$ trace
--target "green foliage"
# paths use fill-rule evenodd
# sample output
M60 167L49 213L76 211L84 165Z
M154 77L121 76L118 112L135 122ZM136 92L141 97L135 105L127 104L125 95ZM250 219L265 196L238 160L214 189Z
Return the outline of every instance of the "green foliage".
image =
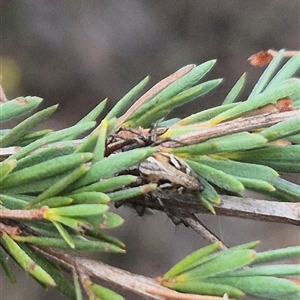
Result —
M50 247L65 249L92 250L115 253L124 253L124 243L114 237L105 233L105 229L120 226L123 220L119 215L108 211L110 202L122 201L148 193L158 188L157 182L143 183L137 172L138 164L159 151L170 153L183 160L191 167L204 187L203 191L193 191L195 197L212 212L223 194L238 195L247 188L286 201L300 201L300 187L280 177L284 173L300 173L299 147L300 135L299 114L265 128L230 130L205 136L206 131L229 125L251 116L261 116L263 108L270 115L279 111L278 101L285 97L297 107L300 102L299 79L293 78L299 69L299 53L280 68L284 53L282 49L266 69L246 101L238 102L238 97L245 83L245 74L239 79L220 106L196 113L181 120L165 118L172 109L199 98L215 88L221 83L221 78L198 83L211 69L216 61L212 60L197 66L186 66L156 85L142 96L121 116L122 111L142 92L150 78L145 78L123 97L97 126L96 121L107 103L105 99L74 126L54 132L47 130L33 130L56 110L56 105L36 112L14 127L0 132L0 221L1 227L0 250L0 262L10 280L14 282L14 277L4 257L6 252L31 275L44 285L55 286L71 298L82 298L77 276L73 271L76 291L66 279L58 265L34 250ZM256 267L255 264L300 253L299 248L283 249L279 252L258 254L252 249L256 242L229 249L224 252L216 252L218 244L210 245L193 253L176 265L161 278L162 285L181 291L221 296L225 293L233 297L239 297L245 294L273 299L296 299L300 288L286 277L300 275L295 266L281 265ZM32 111L43 99L36 97L22 97L0 104L0 117L1 127L5 126L5 122ZM107 289L90 281L83 281L82 285L94 299L124 299ZM167 129L153 141L148 127L156 126ZM179 141L176 146L165 146L168 139ZM121 135L125 127L132 136ZM84 133L87 135L81 140L73 140ZM14 222L2 224L2 218ZM13 149L12 154L4 152Z
M224 251L212 253L218 248L218 243L213 244L200 249L189 255L177 264L162 277L158 279L162 285L180 291L208 295L223 296L226 292L229 297L240 297L245 294L258 297L270 299L297 299L300 293L300 287L290 279L295 278L300 275L300 269L298 265L278 265L252 266L258 263L264 263L270 260L270 256L274 259L283 259L292 255L300 255L300 247L293 247L280 250L280 254L276 251L268 251L266 256L264 253L257 254L252 248L258 243L254 242L234 247Z

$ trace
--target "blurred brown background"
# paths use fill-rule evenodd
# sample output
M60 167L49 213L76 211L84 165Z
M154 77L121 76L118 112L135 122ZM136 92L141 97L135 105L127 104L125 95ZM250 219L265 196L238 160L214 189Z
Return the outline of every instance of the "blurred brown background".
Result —
M244 71L248 72L248 91L255 82L262 71L250 67L247 60L250 55L261 50L286 48L292 50L299 49L299 0L243 1L239 0L219 1L215 0L193 1L189 0L139 1L133 0L113 1L91 1L1 0L0 5L0 81L10 99L25 94L44 97L44 107L59 102L60 108L48 124L53 128L61 128L71 125L87 113L102 99L109 97L109 108L140 80L149 74L153 84L188 63L201 63L214 58L218 59L217 65L206 78L225 77L224 82L218 90L186 107L175 112L176 116L185 116L194 111L199 111L220 103L230 88ZM180 226L176 228L164 214L141 218L128 209L122 208L117 211L122 214L126 221L124 226L112 232L127 244L127 254L116 256L99 255L101 259L121 268L152 277L160 275L191 251L205 245L204 241L191 230ZM295 226L203 215L202 220L231 246L252 240L262 240L259 250L299 244L299 232ZM17 267L18 283L11 286L0 269L0 299L6 300L41 299L67 299L54 290L45 291ZM123 292L127 299L141 299L131 294Z

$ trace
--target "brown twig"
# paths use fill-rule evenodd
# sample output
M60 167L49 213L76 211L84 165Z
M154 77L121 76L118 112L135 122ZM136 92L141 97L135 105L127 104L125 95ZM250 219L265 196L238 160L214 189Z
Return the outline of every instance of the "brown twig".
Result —
M49 208L45 206L37 209L25 210L5 210L1 209L0 212L0 220L3 219L11 219L18 220L16 219L31 220L37 220L44 219L44 213L46 209L48 209Z
M228 134L240 132L245 131L251 131L257 129L269 127L273 125L288 119L295 117L300 117L300 111L294 110L296 111L290 111L275 113L270 114L270 113L259 115L257 115L230 121L219 124L212 127L204 128L197 130L197 125L183 126L191 129L194 127L195 131L176 137L172 138L172 140L161 144L162 147L170 148L175 147L182 146L182 143L188 144L194 144L213 138L223 136Z
M172 299L173 300L222 300L222 297L208 296L204 296L192 294L180 293L162 286L153 279L140 275L134 274L129 272L85 257L77 253L73 252L56 249L38 247L37 245L32 247L47 257L54 260L60 264L67 266L70 270L74 266L79 274L81 273L104 281L112 283L149 299L160 300Z
M250 198L242 198L222 195L221 198L221 204L214 206L215 211L217 215L231 216L241 218L289 224L300 225L300 203L281 202L262 200ZM183 220L192 216L198 213L210 213L193 195L189 194L167 193L162 191L156 190L147 197L146 198L142 197L132 199L128 202L135 205L144 206L152 209L169 212L168 214ZM164 205L162 206L156 199L160 199Z
M172 140L167 140L161 143L160 146L168 148L178 147L183 145L192 144L198 143L209 139L226 135L230 133L233 133L245 131L250 131L261 128L265 128L294 117L300 117L300 110L296 110L292 111L288 111L276 113L270 113L259 115L252 116L222 123L212 127L197 129L198 125L190 125L189 127L191 130L194 126L195 131L172 138ZM22 149L21 147L10 147L6 148L0 148L0 157L6 157L12 155L16 153ZM73 143L76 147L82 143L82 140L74 140ZM107 152L110 153L110 149L111 145L109 143L107 146ZM136 134L133 132L133 141ZM185 128L188 128L186 125Z
M191 228L197 233L201 235L204 239L210 243L220 242L219 250L224 250L228 249L228 248L220 238L219 238L213 233L194 215L193 216L185 218L184 221L184 223L188 225Z

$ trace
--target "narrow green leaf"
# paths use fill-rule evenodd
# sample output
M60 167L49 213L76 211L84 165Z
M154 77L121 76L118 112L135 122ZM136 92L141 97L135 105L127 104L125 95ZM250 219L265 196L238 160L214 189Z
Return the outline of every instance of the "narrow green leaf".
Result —
M126 188L126 189L113 192L107 194L111 201L114 201L112 202L123 200L137 196L147 193L156 189L157 185L152 183L144 185L138 187L130 188Z
M261 298L261 297L269 299L276 299L280 300L282 299L286 299L285 296L289 296L292 294L299 295L300 289L298 285L286 279L279 278L266 276L246 276L242 277L225 277L211 278L206 280L214 284L223 284L232 286L243 291L247 295Z
M103 204L78 204L76 205L66 206L62 207L52 208L49 209L44 213L49 217L53 215L68 216L85 216L103 214L108 208L108 206Z
M96 121L96 120L99 116L105 107L106 103L107 103L107 99L105 99L102 101L92 110L83 118L76 124L82 124L87 122Z
M283 58L284 52L284 51L282 48L277 54L275 58L273 58L271 62L265 70L259 79L249 96L248 99L252 98L255 96L256 96L262 92L267 85L269 81L273 76L273 75L281 62Z
M225 111L239 104L237 103L232 103L228 104L225 104L211 108L207 109L191 115L179 121L178 124L182 126L187 125L204 122L205 121L207 121Z
M55 184L61 179L65 177L67 175L71 173L70 169L69 171L47 178L44 178L40 180L34 180L34 181L16 185L11 187L5 188L0 188L1 193L18 194L24 194L29 193L36 196Z
M95 163L103 159L104 158L106 143L107 131L108 127L108 123L106 119L103 119L101 123L98 130L98 137L97 142L95 148L93 152L94 154L92 162Z
M43 137L48 134L53 132L53 130L49 129L42 129L44 130L40 130L33 132L25 134L21 140L22 143L26 143L29 144L29 141L33 141Z
M74 267L72 271L73 278L74 288L76 296L76 300L84 300L83 297L81 289L81 287L79 279L78 274L75 269Z
M278 277L291 276L299 276L300 274L300 268L298 264L282 264L280 265L270 265L254 267L235 271L226 273L227 274L222 274L221 276L225 277L230 276L230 277L251 276L274 276Z
M205 263L213 260L224 256L224 254L228 254L233 253L238 250L248 249L252 249L260 242L256 241L254 241L248 243L239 245L234 247L232 247L226 250L213 253L204 257L196 262L191 264L190 269L196 268L197 267Z
M248 160L252 162L255 160L263 161L264 160L269 161L267 160L289 161L295 163L299 160L300 146L300 145L294 145L282 147L278 146L270 146L260 149L255 149L247 151L243 151L235 153L231 153L228 157L239 160Z
M90 240L80 237L72 237L72 241L75 249L80 250L98 251L105 252L124 253L125 251L119 247L110 243L99 241ZM26 236L15 236L14 238L18 241L26 243L30 243L46 247L52 247L64 249L70 249L70 245L66 241L60 237L48 237Z
M0 138L1 147L6 147L14 145L14 142L17 141L33 128L34 128L40 123L46 119L51 115L52 115L57 108L58 105L55 105L40 111L29 117L17 125L6 134L5 133L2 137L1 135Z
M114 117L118 117L119 115L122 111L133 99L133 98L137 96L137 94L141 92L145 87L149 81L149 76L148 76L145 78L129 91L124 97L120 99L106 116L105 119L110 119Z
M113 244L119 247L124 249L125 248L125 244L120 240L117 238L113 236L108 235L103 233L98 230L90 229L86 229L84 232L85 235L88 236L104 241L110 244Z
M246 78L246 73L243 73L241 77L239 79L235 84L228 94L224 100L222 104L223 105L227 104L232 103L236 100L241 91L244 86Z
M262 252L257 253L256 259L254 260L252 264L258 264L275 261L280 259L284 259L297 256L298 257L300 257L300 246L292 246L294 247L281 248L283 249L270 250Z
M194 100L195 99L204 95L221 83L222 79L216 79L214 80L208 81L198 85L190 88L170 98L163 102L160 102L151 109L147 111L137 119L135 121L135 125L139 124L141 126L145 128L150 126L161 118L161 112L165 112L166 114L173 109L184 104Z
M3 103L0 104L0 122L3 122L22 115L32 110L36 107L41 103L43 99L38 97L34 97L29 96L25 97L19 97L10 101Z
M89 171L70 188L73 189L77 189L83 186L88 185L97 181L100 179L109 177L133 165L137 164L151 155L155 152L155 148L145 147L146 148L136 149L125 152L114 154L92 165Z
M216 214L215 210L211 202L199 192L197 192L196 195L196 197L199 201L207 210L213 214Z
M1 162L0 163L0 182L14 169L17 163L17 161L13 159L6 159L5 161Z
M236 298L244 296L244 293L240 290L229 285L215 283L203 282L195 280L191 280L193 281L177 282L162 282L162 285L169 288L185 293L190 293L203 295L218 296L222 297L225 293L230 297L236 297Z
M217 250L221 244L221 242L217 242L215 243L207 246L199 249L200 250L195 251L187 256L171 268L168 272L164 274L163 279L164 280L166 280L177 275L187 271L190 267L193 262L193 264L195 263L200 259Z
M35 204L42 200L53 197L59 194L69 185L80 178L80 177L88 171L89 167L84 165L83 165L64 177L59 181L47 189L37 197L35 201L29 204L29 207L34 207Z
M20 184L40 179L49 177L64 172L68 170L73 169L90 160L94 156L90 153L80 153L74 154L66 155L62 157L58 157L51 160L40 163L35 165L31 167L28 167L10 174L2 181L2 187L9 187Z
M20 243L19 245L22 249L24 251L36 262L49 274L50 274L52 278L55 278L55 282L56 284L55 288L65 295L73 299L74 297L74 289L72 284L67 280L65 275L59 266L47 259L43 255L33 251L30 247L23 243L22 244Z
M85 138L81 140L81 142L78 146L75 151L75 153L93 152L94 152L95 147L98 139L98 132L97 127L94 131Z
M30 167L34 165L60 156L72 154L75 150L76 148L72 145L56 145L43 149L37 150L37 151L30 154L23 158L18 160L17 167L16 165L15 171L23 169L27 167Z
M57 285L56 284L53 278L45 271L34 261L28 256L14 240L5 233L2 233L2 238L5 242L8 249L10 253L22 268L28 273L40 281L47 285L53 286Z
M34 201L25 206L26 209L33 208L39 208L44 206L48 206L49 208L53 208L57 207L66 206L73 204L73 199L69 197L61 196L57 196L59 197L53 197L45 199L38 201Z
M184 153L189 156L196 155L212 154L217 153L237 151L243 150L247 150L263 146L267 141L265 138L258 134L253 134L246 132L242 132L240 133L236 133L221 137L211 139L199 144L192 145L181 147L175 148L169 151L173 153Z
M244 190L244 187L240 181L236 179L232 176L216 169L199 163L193 161L187 160L188 165L198 174L205 179L210 182L216 185L229 191L236 192L240 192Z
M73 240L71 236L67 231L62 225L63 224L57 223L59 222L52 221L53 224L56 228L60 234L61 236L64 240L69 246L70 248L75 249L75 245Z
M243 161L255 164L265 165L270 167L279 172L292 173L300 173L300 164L299 159L300 145L292 145L283 147L279 146L269 146L265 148L246 151L237 152L233 153L226 153L226 157L239 161Z
M297 71L300 67L300 51L299 53L287 61L287 63L280 69L267 86L265 90L268 90L278 86L279 85L284 81L289 78L293 76Z
M265 190L266 191L275 191L275 187L268 182L264 180L258 179L248 178L236 176L234 176L235 178L241 182L246 189L251 189L259 191Z
M216 204L220 204L221 200L220 197L214 187L207 182L204 178L200 178L201 183L204 187L204 189L200 194L206 199L210 202Z
M131 175L119 175L121 176L112 177L108 179L103 179L99 182L97 182L93 184L85 186L76 190L72 191L72 193L91 192L101 192L106 193L104 192L109 192L120 189L121 188L136 181L138 177Z
M4 207L8 208L9 209L20 209L24 208L24 207L27 203L27 201L25 201L16 196L7 195L3 194L0 194L0 203L2 203Z
M91 282L90 287L94 294L102 300L125 300L125 298L109 289L104 287L97 284L92 283Z
M278 191L282 192L294 197L299 198L300 198L300 185L290 182L281 178L274 178L276 179L272 179L270 182Z
M101 192L94 192L90 191L92 192L87 192L73 193L68 195L73 199L73 203L76 204L107 204L110 200L109 196Z
M52 222L55 222L64 224L64 225L69 227L77 232L81 232L85 230L84 229L88 228L92 228L92 225L90 224L86 221L82 219L77 219L70 217L63 216L56 214L50 214L44 213L44 218Z
M124 220L122 217L117 214L110 212L106 212L100 217L102 218L100 226L102 228L106 228L104 229L111 228L115 228L123 224Z
M16 283L16 280L12 270L9 264L8 263L7 259L5 259L4 254L1 250L0 248L0 263L6 275L10 281L12 283ZM6 257L6 254L5 255Z
M222 113L215 117L210 120L210 125L214 125L229 119L235 118L244 113L258 108L271 103L275 104L278 100L295 94L299 93L300 88L299 79L295 79L291 82L287 82L274 89L267 91L257 95L252 98L248 98L248 100L240 103L236 106Z
M167 100L197 83L213 66L217 60L211 60L204 63L194 68L188 73L169 85L167 87L145 104L143 105L133 113L126 124L130 126L131 123L145 113L150 109L157 105L157 104L162 103Z
M10 158L15 159L19 159L24 157L29 153L45 145L49 144L66 139L68 136L73 135L79 135L84 132L94 127L96 123L94 122L86 122L88 123L79 124L69 127L69 128L54 132L36 141L21 149L21 150L10 156Z
M292 135L299 133L300 133L300 117L294 117L281 122L274 125L261 131L260 134L270 141L273 141L287 136Z
M224 251L223 255L198 266L195 268L181 274L175 277L176 282L181 282L186 281L195 280L195 278L205 278L214 276L243 267L250 264L255 258L256 252L252 250L246 249L238 250L232 252L226 253Z
M243 163L234 161L227 159L215 159L207 157L199 157L198 162L217 169L227 173L228 174L240 177L251 178L266 180L275 178L279 176L279 174L271 168L257 164L249 163Z

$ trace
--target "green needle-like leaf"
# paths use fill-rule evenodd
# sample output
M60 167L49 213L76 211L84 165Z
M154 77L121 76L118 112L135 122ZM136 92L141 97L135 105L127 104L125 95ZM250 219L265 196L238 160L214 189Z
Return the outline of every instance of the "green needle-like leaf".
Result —
M300 257L300 246L292 246L294 247L289 247L281 249L271 250L257 253L256 259L254 260L252 264L258 264L275 261L280 259L284 259L292 257Z
M246 77L246 73L243 73L242 75L233 87L224 100L222 104L223 105L227 104L232 103L236 100L242 89L245 83Z
M112 192L107 194L110 199L114 202L116 201L123 200L138 196L142 194L145 194L152 191L156 189L157 185L152 183L148 184L133 188L128 188L123 190Z
M9 265L7 259L5 259L4 254L1 249L0 251L0 263L6 275L9 279L11 283L16 283L16 280L12 270ZM5 255L6 257L6 254Z
M30 206L33 207L35 203L37 203L42 200L53 197L59 194L69 185L73 182L75 181L88 171L89 167L88 167L84 165L76 169L72 172L47 189L37 197L35 202L31 203Z
M279 265L270 265L254 267L235 271L226 273L227 274L222 274L222 276L226 277L228 276L232 277L247 276L275 276L279 277L288 276L299 276L300 274L300 270L299 265L292 265L283 264Z
M75 245L71 236L68 232L63 226L63 225L57 222L53 221L52 222L52 223L56 228L60 234L61 236L64 240L69 246L70 248L75 249Z
M290 59L277 73L272 79L268 85L265 90L269 90L279 85L284 81L288 79L294 75L300 67L300 51L299 53Z
M76 204L78 205L74 205L63 207L54 208L48 209L46 213L45 211L45 216L47 216L47 218L51 218L50 216L54 215L67 216L83 216L96 215L104 213L108 208L108 206L103 204Z
M271 62L265 70L261 76L250 94L248 98L249 99L261 93L267 85L270 80L281 62L285 51L282 48L277 54L275 58L273 58Z
M213 126L214 125L229 119L234 118L244 113L255 109L271 103L275 104L278 100L295 94L299 93L300 88L299 79L295 79L291 82L287 82L274 89L264 92L253 97L244 102L238 103L240 104L226 111L211 119L210 122Z
M226 152L237 151L249 149L256 148L263 146L267 141L265 138L258 134L251 134L247 132L242 132L240 133L236 133L221 137L211 139L202 143L198 144L181 147L175 148L167 151L180 155L181 153L189 157L198 155L211 154Z
M200 65L194 68L188 73L174 82L168 86L162 91L152 99L135 111L130 118L126 125L131 125L138 118L149 110L155 106L160 104L181 92L192 86L196 83L212 68L216 61L217 60L211 60Z
M34 97L29 96L25 97L19 97L13 100L3 103L0 104L0 122L3 122L22 115L32 110L36 107L41 103L43 99L38 97Z
M149 81L149 76L148 76L145 78L133 88L121 99L117 102L117 103L106 116L105 119L110 119L114 117L118 117L119 115L126 106L131 102L134 97L143 90Z
M24 157L29 153L30 153L43 146L66 139L68 136L73 135L79 135L84 132L94 127L95 126L95 122L89 122L81 124L75 125L66 129L54 132L36 141L21 149L21 150L10 156L10 158L19 159Z
M242 291L229 285L214 283L205 282L194 280L189 280L191 281L179 282L162 282L162 285L167 287L184 293L188 293L204 295L216 296L220 296L222 297L225 293L230 297L237 297L235 298L241 297L245 295Z
M27 167L30 167L39 163L45 162L60 156L72 154L75 150L76 148L72 145L56 145L40 149L28 155L23 158L19 159L16 168L13 170L15 171L23 169Z
M300 293L300 289L298 285L286 279L279 278L267 276L252 276L234 277L228 276L230 277L215 278L211 278L207 280L211 283L216 284L223 284L232 286L243 291L246 295L262 298L273 299L277 299L279 300L283 299L287 299L286 296L292 296L293 293L296 300Z
M91 282L90 287L93 292L99 299L104 300L125 300L125 298L109 289L101 286L97 284L92 283Z
M107 133L108 127L108 123L106 119L103 119L98 129L98 136L94 151L93 152L94 154L92 162L95 163L103 159L104 158L106 142Z
M300 187L299 185L288 181L281 178L274 178L276 179L272 179L270 182L276 189L277 190L285 193L299 199L300 197Z
M13 172L6 177L2 182L2 187L9 187L23 183L27 182L31 182L38 179L45 178L73 169L90 160L94 156L90 153L81 153L75 154L66 155L62 157L54 158L54 159L37 164L31 167L25 168L19 171Z
M215 243L199 249L199 250L195 251L189 255L187 256L178 263L171 268L168 272L164 274L163 279L164 280L166 280L170 278L178 275L190 269L191 264L195 264L198 260L203 258L204 257L217 250L221 244L222 243L218 242L216 243Z
M34 261L29 257L15 241L5 233L1 235L10 253L22 268L28 273L40 281L46 284L46 285L55 286L56 284L53 278Z
M135 122L135 126L138 125L144 127L149 127L161 118L162 111L164 116L173 109L184 104L194 100L199 97L204 95L221 83L222 79L216 79L214 80L208 81L188 89L169 99L163 102L160 102L151 109L150 109L138 118Z
M96 121L96 120L99 116L105 107L106 103L107 103L107 99L105 99L102 101L91 111L83 118L76 124L82 124L87 122Z
M73 203L76 204L107 204L110 200L109 196L101 192L94 192L90 191L92 192L83 192L71 194L68 195L73 199Z
M224 172L208 166L193 161L187 160L187 162L189 165L195 172L208 181L226 190L238 193L244 190L244 187L240 181L236 179L231 175L227 174Z
M196 278L205 278L210 277L240 268L249 264L255 259L256 253L255 251L247 249L243 249L241 250L237 250L231 253L224 252L223 256L216 258L198 266L179 275L174 278L177 282L181 282L186 281L193 280Z
M2 136L0 136L0 141L1 147L6 147L14 145L14 142L17 141L33 128L34 128L40 123L46 119L51 115L52 115L57 108L58 105L54 105L36 113L17 125L6 134Z
M155 152L155 148L145 147L147 148L136 149L122 153L113 154L106 158L92 165L89 171L70 188L75 189L88 185L95 182L103 178L107 178L125 169L137 164L151 155Z
M273 141L287 136L292 135L299 133L300 133L300 117L293 117L295 118L291 118L265 129L260 132L260 134L270 141Z
M99 182L94 183L72 191L72 193L91 192L103 192L103 193L112 191L117 190L136 181L138 177L131 175L119 175L121 176L112 177L107 179L103 179Z
M13 159L6 159L5 161L1 162L0 163L0 182L14 169L17 163L17 161Z

